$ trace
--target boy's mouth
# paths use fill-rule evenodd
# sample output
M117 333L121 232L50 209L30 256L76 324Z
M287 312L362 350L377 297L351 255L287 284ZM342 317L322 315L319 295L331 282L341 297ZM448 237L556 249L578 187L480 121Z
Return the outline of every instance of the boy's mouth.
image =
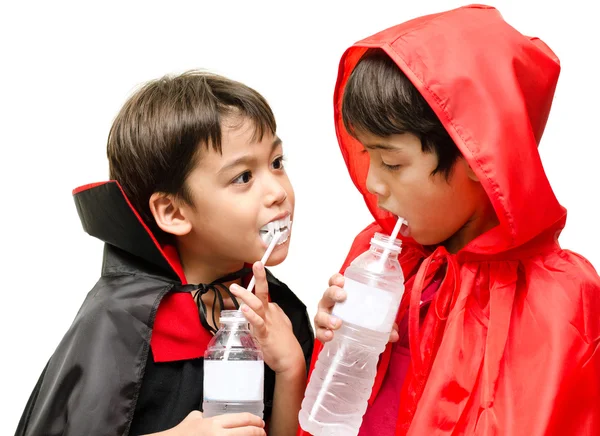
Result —
M400 228L399 232L402 236L407 237L410 235L410 229L407 221L405 219L404 221ZM396 218L398 218L397 216Z
M277 245L281 245L287 241L289 237L292 222L289 214L285 218L273 220L265 225L259 230L259 234L264 243L267 245L271 242L273 235L277 232L282 234L277 244Z
M386 207L379 206L380 208L389 212L393 214L393 215L396 220L400 219L404 220L400 228L399 233L401 235L405 237L409 237L410 233L410 228L407 220L403 218L400 218L399 216L385 208Z

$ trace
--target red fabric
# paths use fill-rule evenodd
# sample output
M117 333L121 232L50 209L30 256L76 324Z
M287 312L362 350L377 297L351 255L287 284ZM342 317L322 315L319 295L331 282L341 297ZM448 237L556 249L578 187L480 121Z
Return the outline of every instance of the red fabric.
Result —
M379 434L394 434L400 399L400 392L410 365L410 352L408 336L408 320L406 316L398 322L399 340L391 346L389 366L377 395L365 414L358 436L369 436ZM440 284L440 280L436 279L423 291L423 302L420 306L419 313L420 322L424 321L427 311Z
M99 182L87 184L76 188L72 191L72 195L75 195L79 193L107 183L109 183L105 181L103 182Z
M192 359L202 357L212 337L211 333L204 328L201 324L197 306L190 293L170 293L163 298L158 308L154 324L151 340L151 346L155 362L163 362ZM187 283L176 248L172 246L163 246L162 250L169 262L177 273L183 284Z
M350 174L376 221L357 238L343 267L368 247L368 240L379 227L390 233L394 218L377 208L377 199L366 191L369 156L359 152L363 148L344 128L341 116L341 99L348 76L367 47L380 47L391 57L424 96L478 176L496 211L500 225L475 239L455 255L441 248L430 254L406 240L400 261L405 271L418 267L413 284L407 284L399 315L408 312L411 366L402 390L395 435L590 435L600 435L600 277L586 259L559 246L558 237L566 221L566 210L557 202L543 169L537 149L548 117L560 68L556 55L539 39L526 37L504 22L498 11L486 6L471 6L412 20L369 37L346 50L341 60L334 98L334 114L339 144ZM442 267L448 270L423 324L419 326L417 305L423 288ZM370 404L378 394L389 364L390 346L381 361Z

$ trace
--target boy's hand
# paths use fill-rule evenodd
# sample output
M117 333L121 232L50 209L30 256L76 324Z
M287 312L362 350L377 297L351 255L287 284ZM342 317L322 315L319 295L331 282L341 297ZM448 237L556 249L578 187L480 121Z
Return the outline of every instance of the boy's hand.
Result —
M297 373L305 371L305 362L303 352L293 332L291 321L277 304L268 302L268 284L264 267L261 262L254 262L253 271L255 279L255 295L240 286L234 284L230 288L231 292L245 303L241 305L242 311L250 324L254 336L262 350L265 363L277 374L288 373Z
M169 430L147 436L267 436L264 427L264 421L258 416L248 413L230 414L222 415L204 419L202 413L198 411L193 411L179 424L175 427Z
M333 339L334 331L340 328L342 321L331 315L333 308L337 302L344 302L347 296L343 288L344 284L344 276L338 273L333 275L329 281L329 286L323 295L318 305L318 310L314 320L316 329L316 336L319 341L325 343ZM389 342L395 342L399 340L398 327L395 322L392 331L390 334Z

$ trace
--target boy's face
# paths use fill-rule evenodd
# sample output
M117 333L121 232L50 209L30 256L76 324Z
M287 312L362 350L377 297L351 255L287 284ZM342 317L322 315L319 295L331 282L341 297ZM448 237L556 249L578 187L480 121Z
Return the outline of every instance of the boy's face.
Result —
M411 133L393 135L384 138L359 130L357 137L364 147L370 158L370 163L367 184L368 191L377 196L379 207L407 220L409 227L403 227L401 231L405 236L409 236L422 245L436 245L447 241L464 231L473 222L479 220L479 215L483 215L489 202L488 198L473 172L462 157L457 161L448 179L441 173L432 174L438 163L437 154L423 152L420 139ZM461 241L462 245L469 241Z
M283 165L283 153L281 140L267 132L260 142L253 141L254 125L247 119L234 118L224 121L222 127L222 154L205 147L200 153L199 162L186 181L194 206L185 208L186 217L191 224L191 231L179 239L179 247L195 258L216 267L222 266L225 271L230 267L241 267L240 262L251 263L261 258L268 246L260 237L260 228L275 220L293 219L295 201L294 192ZM269 258L268 265L275 265L283 261L287 256L290 238L286 242L276 247Z

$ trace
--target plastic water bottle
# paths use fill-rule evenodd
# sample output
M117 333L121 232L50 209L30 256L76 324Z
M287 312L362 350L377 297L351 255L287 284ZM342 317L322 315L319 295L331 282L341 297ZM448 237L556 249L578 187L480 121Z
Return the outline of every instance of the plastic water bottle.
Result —
M331 342L326 343L320 354L308 384L299 417L301 428L315 436L353 436L358 434L374 382L379 357L388 342L404 290L404 278L398 259L401 241L376 233L369 249L354 260L345 272L344 288L347 294L346 302L335 304L332 314L343 321Z
M221 312L220 319L220 328L210 342L204 356L203 409L203 417L211 417L228 413L237 413L248 412L263 418L264 406L263 398L264 390L264 367L263 354L250 331L248 322L240 310L226 310Z

